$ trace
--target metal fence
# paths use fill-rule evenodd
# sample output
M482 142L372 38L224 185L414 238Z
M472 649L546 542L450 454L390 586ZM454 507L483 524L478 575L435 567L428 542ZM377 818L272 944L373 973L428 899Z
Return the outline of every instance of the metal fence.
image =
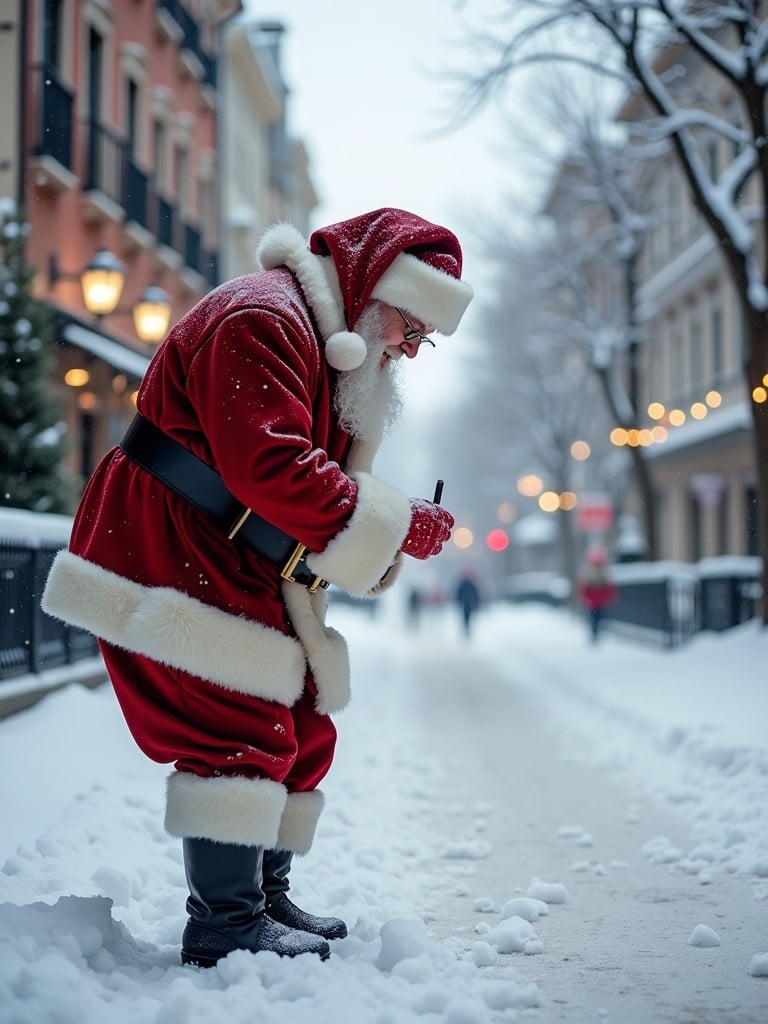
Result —
M94 636L84 631L67 625L45 614L40 607L40 600L47 576L56 553L68 540L71 521L68 517L39 515L14 509L0 509L0 682L30 673L34 674L96 656L99 650Z
M614 566L613 574L619 590L616 602L606 610L606 617L617 627L671 647L684 643L699 631L724 631L747 621L761 613L761 561L757 557L728 557L706 559L692 565L670 562L636 563Z

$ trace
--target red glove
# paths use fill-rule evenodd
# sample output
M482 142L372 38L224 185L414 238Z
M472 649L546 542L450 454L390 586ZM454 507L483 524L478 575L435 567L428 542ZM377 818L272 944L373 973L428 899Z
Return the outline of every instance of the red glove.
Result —
M401 550L412 557L423 560L439 553L444 543L449 539L451 530L454 525L454 518L445 508L425 499L411 499L412 516L409 530Z

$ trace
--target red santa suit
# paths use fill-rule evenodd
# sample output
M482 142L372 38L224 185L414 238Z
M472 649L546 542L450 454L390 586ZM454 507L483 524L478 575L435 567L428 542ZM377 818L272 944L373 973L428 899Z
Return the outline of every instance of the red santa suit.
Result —
M76 515L69 548L56 557L42 602L45 611L97 634L122 712L137 743L151 759L175 765L167 789L166 828L172 835L303 852L310 847L323 800L318 785L332 762L336 733L330 716L349 701L348 657L343 637L324 623L325 594L281 579L279 567L224 532L196 508L117 448L106 454L87 485ZM261 271L221 285L180 320L154 357L138 394L141 415L217 471L235 499L309 548L308 568L351 594L371 595L398 558L413 516L410 500L371 472L376 442L358 442L344 433L332 404L338 373L361 365L367 348L353 326L370 298L401 306L444 333L453 332L473 292L461 278L461 253L452 233L403 211L382 210L315 232L309 243L288 224L271 229L260 246Z

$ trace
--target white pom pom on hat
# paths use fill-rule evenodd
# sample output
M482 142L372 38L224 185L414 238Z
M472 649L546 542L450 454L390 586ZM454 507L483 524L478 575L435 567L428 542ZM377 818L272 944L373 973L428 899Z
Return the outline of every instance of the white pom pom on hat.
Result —
M367 346L361 335L350 331L340 331L328 336L325 345L325 354L327 362L334 368L340 371L347 371L355 369L362 365L367 355Z
M365 305L372 298L404 308L444 334L453 334L473 294L471 287L461 279L462 258L459 243L451 231L408 212L391 208L385 208L317 230L308 241L291 224L279 223L268 230L258 246L257 257L264 270L286 265L296 276L317 321L324 343L327 363L341 372L356 369L366 360L367 344L353 329Z

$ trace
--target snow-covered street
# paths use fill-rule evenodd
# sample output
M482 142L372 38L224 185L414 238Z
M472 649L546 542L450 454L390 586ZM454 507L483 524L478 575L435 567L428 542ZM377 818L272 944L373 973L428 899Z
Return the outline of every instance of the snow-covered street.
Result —
M402 608L391 602L375 617L335 605L330 619L348 635L353 661L353 703L338 719L340 752L324 787L327 799L314 848L294 869L294 895L308 910L345 917L351 936L333 943L331 961L281 960L271 954L233 954L213 971L181 968L178 957L186 894L179 843L162 831L165 767L145 762L127 735L109 686L90 692L74 685L0 725L0 764L6 783L0 798L0 1021L4 1024L254 1021L278 1024L331 1021L335 1024L481 1024L499 1021L743 1024L768 1020L768 692L763 681L768 639L754 622L727 634L701 636L677 651L660 651L608 635L595 647L587 642L585 625L565 612L538 607L495 606L479 615L473 637L464 639L453 608L426 613L418 630L406 629Z

